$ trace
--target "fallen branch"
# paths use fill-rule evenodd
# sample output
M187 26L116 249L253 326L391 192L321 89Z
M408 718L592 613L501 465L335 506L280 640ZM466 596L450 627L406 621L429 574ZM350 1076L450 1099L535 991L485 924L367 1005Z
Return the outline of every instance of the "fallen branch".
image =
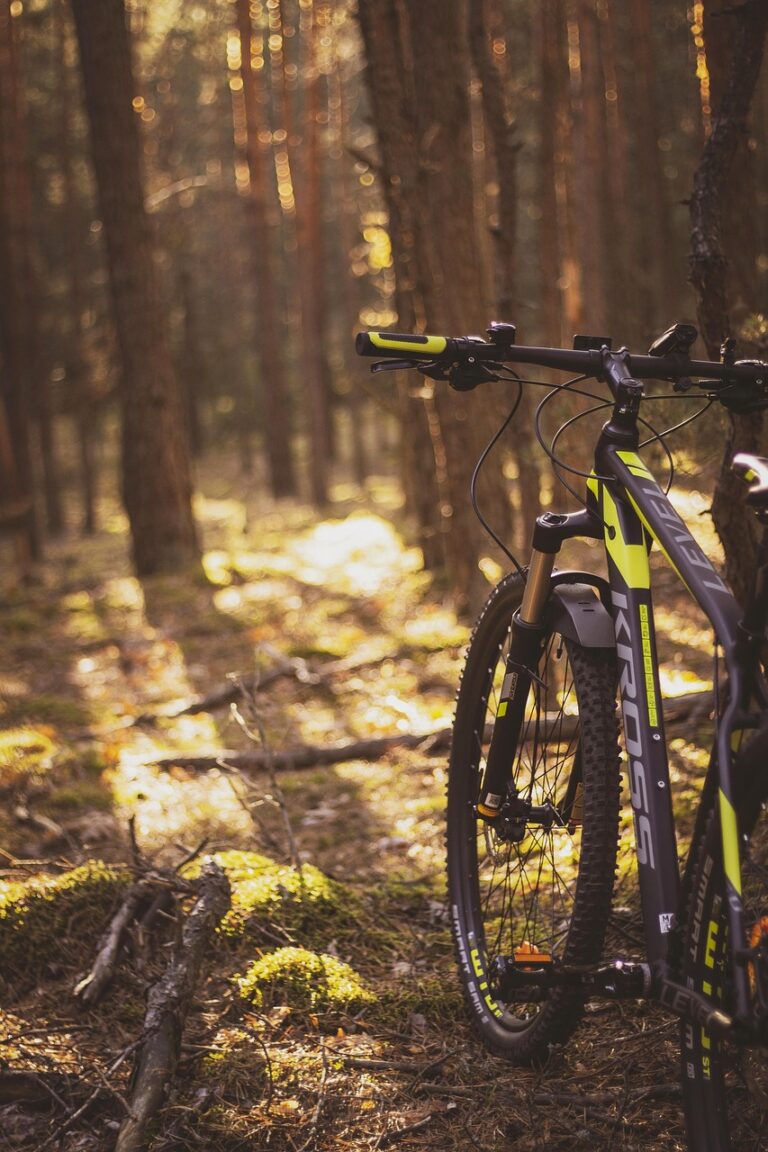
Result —
M304 745L282 752L254 752L242 753L227 749L210 756L178 756L162 758L153 762L158 768L182 767L191 771L206 771L214 768L258 771L271 768L277 770L299 770L356 760L377 760L395 748L418 749L427 754L450 748L452 729L442 728L429 733L398 733L387 736L329 746ZM692 717L704 717L710 711L713 699L711 689L664 700L664 718L666 723L678 723ZM540 739L554 733L564 740L570 739L578 729L578 716L561 716L547 715L537 731ZM490 728L485 732L485 741L490 740Z
M345 657L325 664L319 668L311 668L303 658L286 657L269 647L268 652L274 661L272 666L247 676L232 676L228 684L176 711L159 714L148 713L137 716L133 722L135 726L153 724L159 719L174 719L206 712L215 712L241 700L243 695L260 693L282 678L294 678L300 683L317 684L334 676L371 667L378 667L383 659L394 660L406 658L412 649L402 649L372 658ZM419 648L420 652L444 651L445 649Z
M182 868L198 856L206 844L205 840L192 850L188 850L172 871L154 868L144 856L137 842L135 830L135 817L129 819L129 831L134 871L139 875L127 890L122 902L103 935L91 971L74 987L74 996L84 1008L93 1007L100 1000L113 978L126 932L134 921L138 921L139 934L147 931L160 913L172 906L175 894L190 894L195 888L179 875Z
M114 977L120 950L126 933L130 925L141 916L138 927L145 932L159 911L172 905L174 892L188 893L194 890L191 885L176 874L153 870L133 883L129 888L123 900L103 936L95 960L89 973L74 987L74 995L83 1007L93 1007L101 998Z
M422 734L402 733L332 746L303 745L285 752L256 752L241 753L225 750L214 756L193 757L185 756L167 757L153 762L159 768L182 767L197 771L205 771L217 767L225 770L229 767L239 770L254 771L272 768L279 770L303 769L353 760L377 760L394 748L421 748L425 751L443 750L450 745L451 729L447 728L435 732Z
M74 989L74 995L83 1007L91 1007L98 1002L113 978L120 949L127 929L149 897L156 889L156 885L148 879L140 879L130 886L122 903L112 919L101 941L96 958L88 975L79 981Z
M314 683L317 679L309 671L305 662L299 659L286 659L270 669L244 677L234 678L231 683L207 696L197 699L182 709L159 716L155 714L142 714L135 719L134 725L153 723L158 719L175 719L187 716L217 711L239 701L242 697L244 691L251 693L262 691L282 678L292 677L302 682Z
M397 1142L404 1137L416 1132L420 1131L429 1125L434 1120L435 1116L431 1113L414 1122L397 1129L392 1129L381 1134L373 1146L374 1150L387 1147Z
M182 1033L204 955L211 945L215 929L230 907L231 891L226 873L216 861L209 859L203 865L198 887L198 898L184 925L180 944L160 981L149 992L143 1032L133 1072L129 1097L130 1116L122 1123L114 1152L141 1152L147 1145L149 1129L163 1101L168 1085L178 1064Z

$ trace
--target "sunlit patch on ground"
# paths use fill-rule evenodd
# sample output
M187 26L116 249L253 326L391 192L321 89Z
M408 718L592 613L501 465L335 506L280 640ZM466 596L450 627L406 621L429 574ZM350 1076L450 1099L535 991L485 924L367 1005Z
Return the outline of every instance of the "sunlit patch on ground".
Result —
M358 513L340 521L324 521L305 537L289 545L288 552L296 561L295 575L304 582L355 595L370 595L398 582L404 573L419 570L422 558L416 549L405 549L393 527L379 517Z
M198 776L181 772L175 774L154 768L147 761L147 748L122 753L118 767L109 774L117 814L126 820L133 815L138 840L145 852L158 852L177 841L188 844L189 838L207 839L214 844L247 843L252 835L253 825L227 775L214 770Z

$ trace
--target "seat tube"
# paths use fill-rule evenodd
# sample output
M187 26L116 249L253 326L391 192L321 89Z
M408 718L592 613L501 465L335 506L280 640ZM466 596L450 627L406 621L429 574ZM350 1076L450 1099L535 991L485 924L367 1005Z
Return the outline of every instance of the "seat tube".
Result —
M611 588L628 783L634 818L638 873L649 960L654 967L664 964L679 902L679 877L659 673L651 597L649 555L651 541L631 504L624 498L621 489L593 478L588 484L597 501L605 529L605 541ZM635 471L647 471L638 456Z

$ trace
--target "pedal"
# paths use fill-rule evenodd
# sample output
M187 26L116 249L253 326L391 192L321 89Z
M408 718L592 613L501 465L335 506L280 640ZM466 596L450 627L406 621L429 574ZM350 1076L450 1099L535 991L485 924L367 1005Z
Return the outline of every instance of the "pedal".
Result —
M553 962L552 954L541 951L528 941L524 941L519 947L514 950L513 956L515 965L522 968L538 968L551 966Z

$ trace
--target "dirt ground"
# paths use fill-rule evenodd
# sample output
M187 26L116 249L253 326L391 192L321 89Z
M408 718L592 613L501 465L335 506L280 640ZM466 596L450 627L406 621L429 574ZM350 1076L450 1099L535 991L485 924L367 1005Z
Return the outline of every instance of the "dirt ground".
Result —
M205 578L138 581L130 575L124 522L116 508L106 508L101 534L88 541L70 538L54 545L32 585L6 588L0 607L3 659L0 669L0 973L0 1146L32 1152L49 1148L107 1152L125 1115L133 1052L142 1030L147 986L162 974L174 937L174 908L191 906L182 894L145 929L133 927L112 986L97 1007L82 1009L72 995L126 886L137 849L145 863L170 869L197 849L232 865L239 913L207 953L183 1037L181 1062L155 1132L155 1152L187 1149L364 1150L390 1148L507 1150L592 1148L670 1152L684 1148L675 1022L648 1005L594 1003L573 1041L538 1070L515 1068L486 1054L466 1027L446 921L443 847L445 749L392 749L381 757L271 773L229 771L232 754L331 745L398 733L439 731L449 725L467 629L440 599L397 531L398 497L388 480L371 482L366 495L339 489L333 518L318 523L306 507L266 507L220 475L207 480L197 510L205 531ZM711 669L711 634L671 573L658 564L657 619L667 695L706 689ZM251 964L282 949L303 949L347 964L364 990L315 998L287 975L260 999L242 994ZM672 770L684 839L706 758L701 721L669 727ZM257 686L277 669L279 677L240 698L236 715L226 706L184 714L190 702L231 687L233 674ZM709 548L703 497L687 489L679 499ZM615 913L625 931L634 916L631 856ZM314 878L296 897L291 860ZM589 549L572 566L593 562ZM205 766L178 762L208 756Z

